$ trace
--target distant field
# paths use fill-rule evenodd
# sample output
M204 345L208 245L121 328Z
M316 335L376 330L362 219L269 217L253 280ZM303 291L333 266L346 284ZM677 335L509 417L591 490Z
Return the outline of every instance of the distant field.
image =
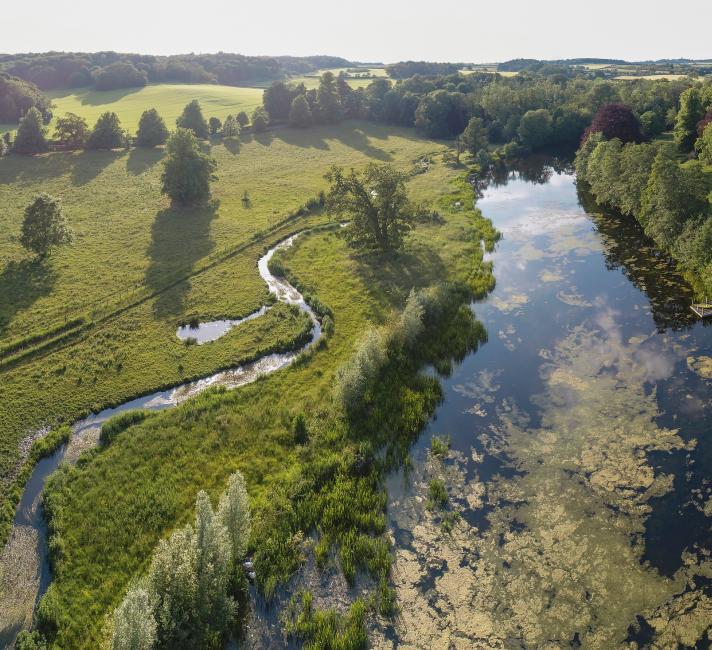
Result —
M629 74L616 76L615 79L622 80L634 80L638 79L657 80L665 80L663 79L671 80L680 79L688 76L684 74L667 74L663 73L661 74L655 74L641 75Z
M192 85L184 84L157 84L138 89L125 89L110 91L98 91L87 89L54 91L46 93L55 104L54 116L62 115L67 112L73 112L85 118L92 125L101 113L112 110L118 114L123 126L133 132L137 127L141 113L148 108L155 107L171 128L187 103L194 99L199 99L206 117L214 116L221 118L244 110L249 113L261 104L263 91L261 88L239 87L205 84Z

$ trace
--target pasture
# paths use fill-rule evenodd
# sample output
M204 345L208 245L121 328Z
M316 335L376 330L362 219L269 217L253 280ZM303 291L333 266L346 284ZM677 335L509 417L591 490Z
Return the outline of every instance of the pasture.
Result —
M218 179L213 188L214 203L210 208L174 210L160 193L161 150L59 153L28 157L11 155L0 160L0 260L0 347L77 317L94 323L67 342L1 370L0 394L5 416L0 448L0 483L5 524L12 516L11 482L20 461L19 442L38 428L61 421L70 422L85 413L246 360L267 349L288 347L304 331L305 323L278 310L200 350L181 343L175 336L175 327L196 315L202 319L243 316L257 309L269 296L257 272L256 261L263 250L286 234L329 218L316 213L285 224L283 220L326 186L323 175L332 164L358 167L370 161L387 161L409 170L417 159L442 145L417 138L412 131L361 122L301 131L285 129L210 147L218 163ZM38 191L48 191L62 199L68 221L75 234L75 242L39 264L18 243L23 208ZM247 190L249 205L241 200ZM224 252L237 251L223 260Z
M122 126L131 132L135 132L142 112L148 108L155 108L161 114L169 128L173 128L176 119L181 113L186 104L193 99L198 99L206 116L214 116L223 119L229 114L245 111L249 114L262 102L263 89L251 87L238 87L209 84L155 84L141 88L100 91L89 89L77 89L48 92L47 94L55 105L54 116L60 116L67 112L72 112L85 118L91 127L99 116L106 111L115 111L121 120Z

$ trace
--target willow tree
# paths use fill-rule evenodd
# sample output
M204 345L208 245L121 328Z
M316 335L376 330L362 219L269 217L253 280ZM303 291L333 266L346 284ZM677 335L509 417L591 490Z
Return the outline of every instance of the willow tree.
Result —
M349 220L349 225L344 231L351 245L360 248L375 248L385 252L396 250L402 246L404 235L415 226L416 222L425 212L422 206L414 204L409 198L406 186L408 175L387 164L370 163L362 172L351 171L346 175L341 167L333 167L325 177L331 184L326 203L327 210L335 216Z

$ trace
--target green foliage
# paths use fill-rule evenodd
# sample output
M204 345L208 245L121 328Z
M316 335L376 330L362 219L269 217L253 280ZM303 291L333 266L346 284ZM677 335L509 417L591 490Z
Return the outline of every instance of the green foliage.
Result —
M551 115L547 109L540 109L528 111L522 116L519 127L518 132L522 145L532 150L537 150L542 148L548 144L552 135L553 123Z
M432 510L440 510L444 509L448 501L448 497L444 482L439 479L430 479L428 486L428 500L427 507Z
M696 142L695 147L700 160L708 164L712 165L712 121L705 128L702 134Z
M487 133L482 119L478 117L471 117L467 126L461 136L461 140L464 147L470 154L475 155L481 150L486 150L488 143Z
M330 124L338 122L341 118L341 108L339 96L337 90L336 78L332 72L325 72L320 79L319 85L316 96L316 117L318 122L326 124ZM294 108L294 102L290 109L290 125L292 122L292 112ZM302 109L302 114L301 121L306 117Z
M119 118L115 112L105 112L100 116L95 125L86 142L86 149L114 149L124 147L127 143L127 138L126 134L121 127Z
M48 98L41 93L35 84L4 72L0 72L0 123L17 123L28 110L34 107L40 112L45 123L50 121L52 115L51 108L51 103Z
M269 125L270 121L268 113L265 109L261 107L257 107L254 111L251 118L251 123L253 131L257 133L260 133L265 131Z
M72 241L72 233L67 226L60 200L46 193L41 193L25 208L21 231L20 242L26 249L34 253L41 258L45 257L51 253L52 249Z
M291 127L304 128L311 126L313 123L313 118L311 110L305 96L300 94L295 97L291 105L289 116L289 123Z
M241 131L241 127L236 118L229 114L222 125L221 134L223 138L235 138L239 136Z
M214 136L218 134L222 128L222 124L219 118L213 116L209 118L208 122L210 135Z
M450 448L450 440L449 436L445 437L433 436L431 443L431 452L434 456L441 457L447 456L449 452Z
M47 646L45 640L37 630L30 632L28 631L24 630L19 633L15 642L15 650L46 650Z
M363 172L352 171L346 176L341 167L334 167L325 177L331 185L326 201L327 210L336 217L348 218L350 222L344 231L349 241L355 248L378 248L385 253L401 247L405 234L414 227L416 220L422 216L423 210L422 206L413 204L409 199L406 187L407 175L395 169L392 165L370 163Z
M186 105L181 115L176 121L177 127L190 130L198 138L203 139L207 139L209 134L209 129L208 124L203 116L201 106L197 99L193 99L190 103Z
M160 145L165 144L169 136L169 132L164 121L155 108L152 108L143 112L139 121L136 139L136 145L140 147L154 147Z
M367 637L365 629L366 605L362 599L357 599L346 614L340 615L334 609L324 610L314 609L312 593L307 590L297 595L290 603L290 608L285 621L288 634L304 642L304 650L364 650L367 646Z
M236 116L236 120L240 127L242 128L246 127L249 123L249 118L246 112L244 111L240 111Z
M122 88L142 87L146 85L148 80L146 73L139 70L131 62L125 61L115 61L95 71L93 75L94 84L97 90L112 90Z
M54 137L62 143L72 148L82 148L89 136L89 132L87 122L81 117L73 113L69 112L63 117L56 120Z
M195 524L177 530L166 540L162 540L155 552L146 578L129 589L124 599L114 612L112 650L195 648L217 647L229 631L236 613L236 605L232 593L233 577L246 550L250 533L250 512L244 478L237 472L230 477L228 488L221 497L218 512L214 512L208 496L203 490L198 494L195 507Z
M47 151L48 146L46 138L42 115L37 108L31 107L20 121L13 145L13 152L30 154L39 153Z
M702 94L699 88L694 87L688 89L680 95L680 107L677 114L673 134L675 143L680 150L684 152L688 152L692 150L697 136L697 124L704 117L705 109L703 102Z
M154 414L151 410L135 409L116 414L104 422L101 428L100 435L100 440L102 444L110 444L118 434L130 427L143 421L148 417Z
M303 413L299 413L292 419L292 430L296 444L305 444L308 440L308 432L306 423L306 419Z
M455 136L461 134L469 120L464 95L451 92L441 89L425 95L421 100L415 113L415 127L421 132L429 136L438 138Z
M179 128L171 135L167 145L167 156L164 162L162 177L162 192L170 197L174 203L185 206L198 204L206 202L210 195L210 182L217 180L215 173L217 166L216 161L201 151L196 138L191 129Z

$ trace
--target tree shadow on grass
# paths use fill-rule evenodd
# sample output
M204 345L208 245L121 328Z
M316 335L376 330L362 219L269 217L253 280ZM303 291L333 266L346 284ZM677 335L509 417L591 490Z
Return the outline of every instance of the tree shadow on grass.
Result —
M0 335L4 332L16 313L31 306L38 299L49 294L57 278L57 273L48 260L31 259L24 259L20 261L11 261L4 268L0 274Z
M210 233L210 224L217 214L219 205L216 200L208 205L188 208L172 207L158 212L152 227L152 240L147 252L150 262L145 275L146 285L154 291L160 291L153 306L155 316L162 318L183 314L185 298L191 286L190 280L177 281L181 278L191 273L196 263L209 254L216 247Z
M336 139L343 145L361 152L368 157L384 162L388 162L393 160L393 156L388 152L372 144L370 138L362 129L358 128L349 129L345 128L339 130L335 135Z
M105 169L114 162L126 154L126 150L113 150L105 151L86 151L79 154L74 157L72 172L72 183L76 186L85 185L94 179Z
M134 175L139 175L147 171L162 159L165 154L165 149L161 148L153 148L137 147L130 150L126 167L128 172Z
M368 292L374 299L374 306L373 316L381 320L386 318L392 309L402 307L408 294L412 288L419 289L433 284L436 280L447 277L447 272L439 254L430 247L413 245L397 253L386 254L377 252L355 256L357 263L357 272Z
M225 149L233 155L238 155L240 151L241 146L240 141L236 138L224 138L223 142Z
M329 150L329 144L323 139L321 130L313 128L307 128L303 129L291 127L280 128L275 134L275 137L287 144L303 148L312 148L322 150Z

